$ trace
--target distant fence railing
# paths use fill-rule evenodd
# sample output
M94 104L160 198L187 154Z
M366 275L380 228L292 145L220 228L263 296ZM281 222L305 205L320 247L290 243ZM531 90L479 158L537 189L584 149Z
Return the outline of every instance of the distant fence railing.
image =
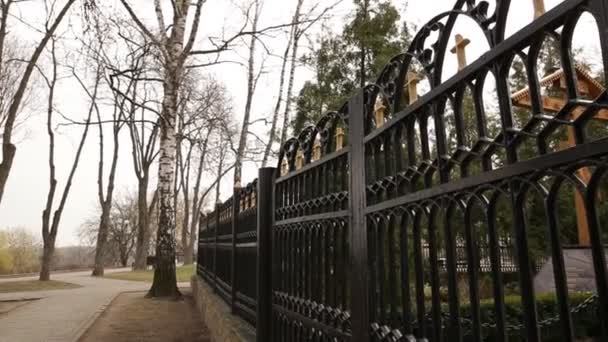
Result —
M210 284L220 297L229 304L233 313L241 316L249 322L255 325L256 319L256 306L257 290L256 271L257 249L257 182L255 181L243 188L234 189L234 195L224 202L216 204L215 210L200 218L197 273Z
M419 30L407 51L391 60L375 83L359 90L339 111L330 112L282 145L277 168L260 168L257 183L235 191L234 196L201 220L197 273L230 305L233 311L255 325L259 342L326 341L338 342L485 341L608 341L608 273L605 254L608 166L608 94L605 81L608 74L608 0L569 0L561 2L544 15L542 1L534 1L537 19L524 28L505 39L506 19L519 13L509 13L511 1L457 0L454 9L437 16ZM603 69L601 77L579 90L577 77L587 77L576 69L571 52L573 32L581 15L587 11L597 20ZM562 79L556 83L561 97L550 102L536 73L538 56L547 39L559 42L552 56L560 60ZM452 30L461 17L483 32L490 50L467 66L463 49L468 42ZM456 37L460 71L443 81L444 62L452 35ZM564 260L572 229L587 258L573 270ZM510 78L513 67L521 70L528 105L517 111ZM537 295L535 276L546 260L542 281L552 283L552 297ZM569 288L580 275L592 286L592 294ZM415 72L421 75L431 89L422 96L417 96ZM564 102L559 110L542 106ZM597 87L597 96L588 97L590 87ZM587 270L578 274L578 266Z

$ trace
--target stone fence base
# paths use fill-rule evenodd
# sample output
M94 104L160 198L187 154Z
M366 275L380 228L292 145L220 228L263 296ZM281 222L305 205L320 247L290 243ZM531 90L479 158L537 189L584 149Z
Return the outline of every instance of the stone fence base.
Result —
M231 314L229 306L218 296L213 291L198 275L194 275L191 279L191 286L194 300L203 320L210 332L213 341L220 342L255 342L255 328L240 318Z

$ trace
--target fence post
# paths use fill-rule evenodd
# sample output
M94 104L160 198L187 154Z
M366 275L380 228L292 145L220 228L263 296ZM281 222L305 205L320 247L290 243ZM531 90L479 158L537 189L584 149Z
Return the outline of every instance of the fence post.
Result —
M202 265L203 255L202 246L200 242L203 229L203 225L206 218L205 214L201 213L199 219L198 225L197 244L197 254L196 267L197 275L201 276L202 278Z
M364 133L364 117L365 113L364 96L364 90L360 90L348 103L349 129L349 136L348 140L350 148L349 161L350 174L349 181L349 200L350 254L351 269L350 276L350 281L352 293L350 297L352 314L352 342L369 342L370 332L368 289L368 264L367 233L365 211L366 205L365 152Z
M215 206L215 215L214 220L215 218L214 243L214 250L213 273L213 288L214 292L217 292L217 275L218 253L217 254L218 247L218 237L220 221L220 214L221 202L218 201Z
M236 244L238 225L238 217L240 205L241 188L237 186L234 187L232 210L232 236L231 259L231 311L234 315L235 309L237 288L236 283L236 266L237 268L236 259L237 255L236 248L237 248Z
M263 168L259 170L257 200L258 215L257 216L257 308L256 331L256 341L261 342L267 342L272 341L271 329L272 325L272 233L274 218L274 186L275 168Z

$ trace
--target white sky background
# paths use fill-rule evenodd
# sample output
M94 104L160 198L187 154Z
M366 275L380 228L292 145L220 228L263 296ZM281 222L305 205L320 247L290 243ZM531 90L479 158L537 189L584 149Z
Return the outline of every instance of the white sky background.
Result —
M47 92L42 86L38 97L42 104L21 130L21 139L14 164L0 209L0 227L23 226L39 235L41 225L41 216L48 188L48 138L46 134L44 103ZM97 176L98 146L97 127L92 126L88 139L60 225L57 241L58 246L79 244L78 228L87 218L97 215ZM243 18L233 1L208 0L204 7L198 47L206 46L205 37L220 35L223 27L227 35L242 26ZM270 57L265 63L265 74L260 81L254 99L252 115L257 118L271 115L276 100L280 67L280 59ZM240 122L244 105L246 90L246 73L244 67L234 64L227 64L206 70L225 84L234 103L236 121ZM57 201L60 196L63 185L80 137L81 127L68 126L61 129L57 137L56 162L59 183ZM410 0L406 11L402 1L393 1L405 20L418 27L442 11L451 9L454 0ZM60 84L60 91L56 98L57 106L62 112L74 119L83 118L87 109L87 98L75 81L67 79ZM290 21L296 1L276 0L265 0L260 22L262 27ZM125 138L122 143L116 182L117 193L136 190L136 181L132 168L129 140ZM488 49L481 32L465 20L456 24L455 33L461 33L473 41L468 50L469 63ZM532 0L514 0L507 31L512 33L532 21ZM599 56L596 29L588 25L578 29L573 40L594 56ZM20 5L23 17L30 23L40 23L45 15L40 1L31 1ZM151 0L132 0L133 8L144 16L149 27L157 29ZM352 8L352 0L344 0L333 12L335 16L326 24L339 30ZM21 41L34 41L38 36L32 29L15 22L12 34ZM275 38L265 38L266 45L276 54L282 54L287 36L277 33ZM296 72L295 95L304 82L315 75L305 67L299 67ZM224 59L246 61L247 49L243 46L234 53L226 54ZM257 176L257 165L250 163L245 168L243 178L246 183ZM232 176L227 176L222 183L223 197L229 197L231 190ZM456 58L447 58L445 77L455 72ZM561 0L547 0L547 10L556 5ZM268 128L258 124L255 129L260 134L267 132ZM156 168L152 170L153 177L150 188L154 188ZM79 19L72 18L73 26L80 26ZM300 51L306 52L308 48L303 46ZM317 37L314 31L310 38ZM106 135L110 133L107 126Z

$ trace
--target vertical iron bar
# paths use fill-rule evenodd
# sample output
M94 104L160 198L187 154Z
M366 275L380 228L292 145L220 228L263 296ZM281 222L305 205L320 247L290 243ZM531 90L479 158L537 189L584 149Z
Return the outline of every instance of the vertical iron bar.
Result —
M444 227L445 233L446 265L448 276L448 294L450 317L450 322L448 326L448 333L454 341L462 341L459 304L458 273L457 266L456 233L452 224L452 219L456 213L457 208L454 204L451 208L449 203L445 203L444 208L446 206Z
M364 91L360 90L348 103L349 123L348 141L350 147L349 160L348 164L350 168L349 193L349 217L351 233L350 238L350 256L352 268L350 274L352 290L350 297L352 314L352 342L367 342L369 338L370 325L369 316L369 302L367 264L368 260L367 245L367 228L365 215L366 199L364 125L365 110L364 101Z
M567 278L559 232L556 208L555 207L556 201L547 199L545 202L545 208L547 215L550 238L555 285L558 303L561 327L563 330L563 340L569 342L574 341L572 320L570 314L568 295L568 287Z
M520 277L520 283L522 294L522 302L524 310L524 324L528 342L536 342L540 341L540 333L538 327L538 318L529 260L528 246L526 232L525 222L524 203L518 201L515 194L518 192L518 182L512 181L509 186L510 193L515 225L514 229L516 240L516 248ZM505 63L509 59L504 59L503 64L495 67L496 83L503 135L506 148L507 162L509 165L517 163L518 159L517 152L517 148L512 142L516 137L512 130L513 126L513 113L508 82L510 66Z
M257 222L257 234L258 238L257 251L258 255L256 269L257 267L257 310L256 333L256 341L261 342L273 341L272 332L272 297L273 293L272 282L272 241L273 221L274 199L274 186L275 168L263 168L259 170L257 200L258 215Z
M430 212L428 220L428 238L429 254L428 256L430 264L430 278L432 293L432 334L433 338L432 341L437 342L443 341L442 334L441 302L440 297L440 284L437 252L439 248L437 241L437 229L435 223L435 216L437 212L433 208Z
M426 315L424 289L424 272L422 252L421 248L422 240L421 224L422 216L427 213L418 210L415 214L413 222L413 247L414 259L415 281L416 304L417 316L418 338L426 338L427 331L426 328Z
M237 257L237 244L238 218L240 203L241 189L237 187L234 188L232 207L232 232L231 267L231 311L234 315L236 304L237 286L236 279Z
M488 236L490 253L491 270L493 282L494 302L496 326L496 334L497 342L507 342L506 329L506 317L504 301L503 276L502 272L504 265L502 259L502 251L499 245L498 235L495 224L497 217L498 196L497 193L488 208L487 214Z
M217 291L218 282L217 284L218 254L218 236L219 232L220 216L221 204L218 199L218 201L215 206L215 215L214 220L215 218L214 237L214 250L213 273L213 286L214 292L218 292Z
M608 336L608 274L606 268L606 260L605 247L602 240L601 228L596 210L596 203L595 203L601 182L596 175L590 183L585 195L585 205L587 220L589 223L589 231L591 242L592 259L595 273L595 278L597 291L599 298L599 315L602 338L599 340L606 340Z
M466 209L464 220L465 220L464 224L466 247L466 256L468 269L469 283L469 293L471 317L473 322L471 329L471 333L474 341L481 342L481 325L479 301L479 261L478 248L476 238L479 232L473 232L474 224L472 221L473 210L475 210L475 203L473 201L467 204L471 206Z

